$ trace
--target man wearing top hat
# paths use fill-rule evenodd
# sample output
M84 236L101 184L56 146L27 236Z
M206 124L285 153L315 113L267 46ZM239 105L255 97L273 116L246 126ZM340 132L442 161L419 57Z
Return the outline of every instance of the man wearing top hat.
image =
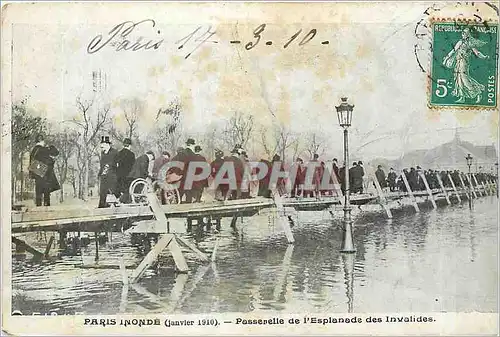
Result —
M103 136L101 139L101 148L100 169L98 175L100 181L99 194L100 198L98 207L101 208L109 207L106 201L107 196L109 193L113 194L117 197L119 197L119 194L117 190L117 161L118 151L111 147L109 136Z
M123 141L123 148L118 152L117 161L117 186L118 192L124 195L128 192L129 184L127 177L131 170L134 164L135 160L135 155L130 149L132 143L130 138L125 138Z

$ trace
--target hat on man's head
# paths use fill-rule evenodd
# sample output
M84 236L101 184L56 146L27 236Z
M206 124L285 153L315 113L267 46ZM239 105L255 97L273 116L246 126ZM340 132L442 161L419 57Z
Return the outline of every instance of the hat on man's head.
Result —
M169 152L165 150L166 151L162 151L162 155L165 155L169 157L171 156Z
M151 150L150 150L146 152L147 156L148 154L151 155L152 155L153 159L155 159L155 155L153 151Z
M195 145L195 140L191 138L188 138L186 142L187 147L188 146Z
M338 162L337 158L333 158L333 161Z
M43 134L38 134L35 138L35 142L37 143L42 141L46 139L45 138Z
M362 161L358 161L358 165L363 165Z
M101 145L102 143L111 144L110 137L108 136L102 136L101 139Z
M197 145L196 145L194 149L195 152L197 153L202 151L202 150L201 146Z
M126 145L131 145L132 143L131 139L129 138L125 138L123 141L123 145L128 146Z

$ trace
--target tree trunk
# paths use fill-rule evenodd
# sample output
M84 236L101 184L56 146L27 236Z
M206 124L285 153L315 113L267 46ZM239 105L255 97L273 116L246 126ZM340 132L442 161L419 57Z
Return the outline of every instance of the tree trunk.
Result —
M90 161L89 156L87 151L85 151L84 158L84 171L83 190L83 197L82 199L86 201L88 200L88 195L89 195L88 191L89 183L89 163Z
M20 191L20 199L22 202L24 195L24 184L23 159L23 152L21 152L20 159L20 178L21 182Z
M60 203L63 203L64 199L64 189L62 181L60 184Z

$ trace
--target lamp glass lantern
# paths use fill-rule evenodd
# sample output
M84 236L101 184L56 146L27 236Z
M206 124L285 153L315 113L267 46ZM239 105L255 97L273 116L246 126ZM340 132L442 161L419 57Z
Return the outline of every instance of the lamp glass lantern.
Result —
M348 103L348 98L346 97L342 97L341 100L341 104L338 106L336 106L337 115L338 117L339 125L345 129L346 129L351 126L352 117L352 113L354 108L354 105Z
M470 153L465 157L465 158L467 162L467 165L470 167L472 164L473 158Z

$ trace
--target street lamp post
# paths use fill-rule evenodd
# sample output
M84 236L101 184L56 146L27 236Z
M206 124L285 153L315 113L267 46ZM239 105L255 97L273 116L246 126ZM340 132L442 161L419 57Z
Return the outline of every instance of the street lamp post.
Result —
M469 207L472 208L472 189L471 170L471 166L473 162L473 158L470 153L465 157L468 167L468 172L469 188L471 189L470 191L468 201L469 199Z
M345 200L344 205L344 227L341 252L346 253L353 253L356 251L353 243L352 226L350 199L349 169L348 133L348 128L350 127L354 105L349 104L346 97L342 97L340 105L336 107L339 124L343 129L344 133L344 154L345 170L344 168L345 176L345 192L344 196Z

